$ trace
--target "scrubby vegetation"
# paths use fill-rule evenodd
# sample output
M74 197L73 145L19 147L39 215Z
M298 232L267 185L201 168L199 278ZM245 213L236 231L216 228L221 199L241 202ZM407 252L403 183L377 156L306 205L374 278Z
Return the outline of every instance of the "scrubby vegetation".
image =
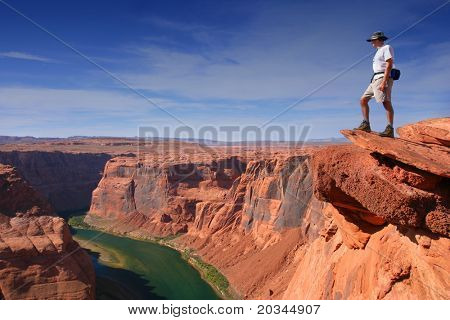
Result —
M90 225L84 222L85 215L76 215L78 216L73 216L69 218L68 223L71 227L81 229L93 229Z
M229 283L225 276L213 266L202 261L199 257L194 254L194 250L190 249L185 249L182 253L182 258L190 262L195 268L199 270L203 277L206 281L214 286L225 298L232 299L235 297L229 292Z

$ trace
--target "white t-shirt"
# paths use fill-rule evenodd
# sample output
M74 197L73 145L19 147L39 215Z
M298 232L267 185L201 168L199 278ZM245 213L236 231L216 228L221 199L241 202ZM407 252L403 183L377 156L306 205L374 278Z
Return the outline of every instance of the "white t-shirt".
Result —
M380 72L384 72L387 64L386 61L387 60L391 58L393 59L394 57L394 53L393 49L390 45L386 44L379 48L378 48L376 53L373 59L373 69L374 73ZM375 75L374 79L378 78L383 77L383 74L378 74L380 75ZM395 65L393 65L393 68L395 68Z

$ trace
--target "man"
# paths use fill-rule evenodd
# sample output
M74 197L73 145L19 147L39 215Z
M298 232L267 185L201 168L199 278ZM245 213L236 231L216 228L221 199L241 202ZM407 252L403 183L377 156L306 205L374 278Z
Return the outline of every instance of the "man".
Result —
M388 124L383 132L379 133L380 136L393 138L394 136L393 120L394 116L394 112L391 101L391 93L393 84L393 80L390 76L391 71L394 66L394 55L393 48L389 45L383 43L387 38L381 30L373 33L371 37L367 41L372 43L372 47L378 48L373 60L373 69L374 73L370 83L360 100L361 109L364 120L359 127L354 129L371 132L369 117L369 107L368 103L371 98L374 97L378 103L382 103L386 111Z

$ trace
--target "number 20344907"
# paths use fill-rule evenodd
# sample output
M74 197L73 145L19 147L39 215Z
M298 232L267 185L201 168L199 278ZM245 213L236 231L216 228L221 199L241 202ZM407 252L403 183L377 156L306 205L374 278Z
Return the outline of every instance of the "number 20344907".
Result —
M290 306L286 305L282 306L283 305L258 305L257 312L259 314L317 314L319 310L320 306L321 305L294 305Z

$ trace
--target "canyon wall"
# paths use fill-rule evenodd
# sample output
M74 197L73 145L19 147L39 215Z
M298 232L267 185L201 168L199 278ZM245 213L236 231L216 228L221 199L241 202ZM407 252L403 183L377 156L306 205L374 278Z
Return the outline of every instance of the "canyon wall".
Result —
M33 151L4 151L0 153L0 163L10 165L18 169L21 174L31 185L34 188L47 198L56 211L72 211L85 209L89 207L91 200L92 192L96 187L100 179L105 163L112 157L104 153L80 153Z
M89 256L72 238L68 227L64 220L55 215L49 203L24 180L13 167L0 164L0 299L93 299L95 295L95 277L93 264Z
M157 162L141 162L135 157L117 157L109 161L105 167L103 177L93 195L89 214L86 218L87 223L116 232L125 233L140 237L165 236L187 231L188 225L193 223L195 218L196 204L202 201L223 201L234 180L245 170L245 163L236 157L203 163L181 163L161 164Z
M449 118L433 120L409 126L407 138L391 139L359 131L342 131L355 145L345 145L300 151L293 155L278 153L270 157L233 157L178 163L166 163L143 161L135 157L120 157L112 159L107 163L103 177L93 194L91 208L85 222L103 229L142 238L182 234L171 241L181 248L192 248L203 259L223 272L239 295L247 299L448 299L450 286L449 193L449 157L448 140L441 130L450 130Z

